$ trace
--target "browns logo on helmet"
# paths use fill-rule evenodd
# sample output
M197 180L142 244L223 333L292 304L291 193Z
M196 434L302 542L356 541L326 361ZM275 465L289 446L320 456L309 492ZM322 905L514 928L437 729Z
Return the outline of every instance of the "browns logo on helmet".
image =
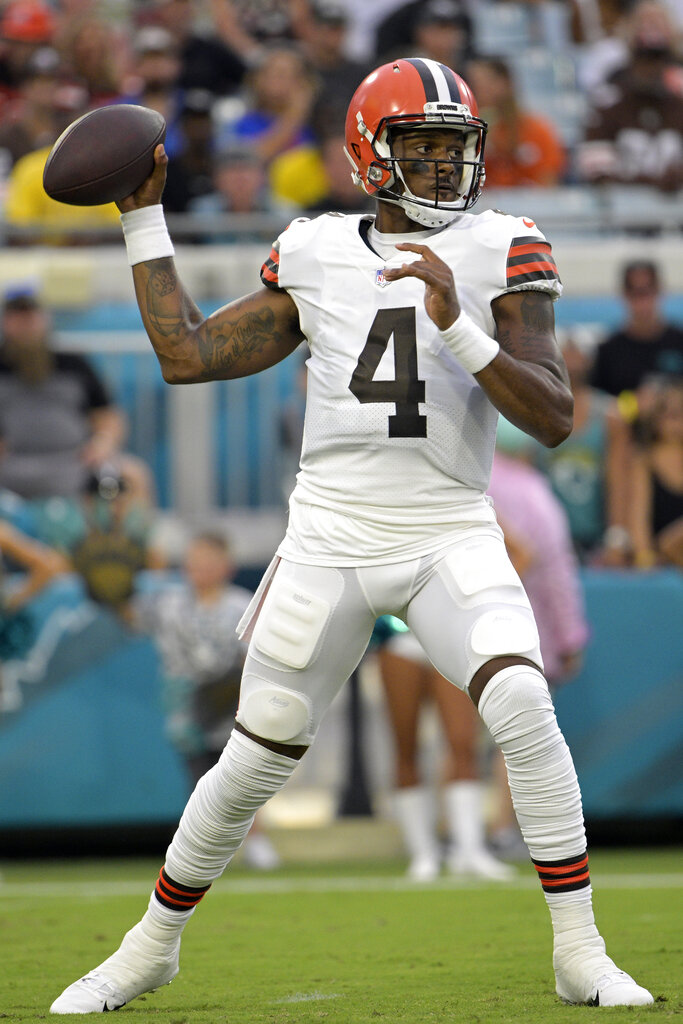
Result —
M353 179L368 195L400 205L409 218L428 227L442 226L473 205L480 196L484 180L484 147L487 125L479 116L475 97L465 80L445 65L427 58L402 58L381 66L366 77L356 91L349 105L345 126L346 154L353 167ZM459 172L458 198L453 201L440 201L438 192L433 200L415 195L408 186L393 148L398 128L445 128L456 129L463 136L464 150L461 158L453 161ZM428 161L439 165L442 160Z

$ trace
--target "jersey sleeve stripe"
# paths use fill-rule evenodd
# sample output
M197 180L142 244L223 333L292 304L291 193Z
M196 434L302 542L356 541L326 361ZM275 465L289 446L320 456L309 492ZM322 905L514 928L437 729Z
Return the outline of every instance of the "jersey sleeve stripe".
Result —
M525 268L515 268L514 272L508 272L507 277L507 286L544 280L553 281L560 281L559 275L555 269L547 269L525 270Z
M279 242L275 242L272 248L269 256L262 265L260 274L262 282L269 287L279 286L279 262L280 258L279 247Z
M511 268L536 262L544 263L551 267L556 268L555 260L551 255L540 252L532 252L532 253L513 256L508 258L507 267Z
M550 244L538 241L526 244L511 245L509 252L509 258L516 256L533 253L543 253L550 254L552 250Z

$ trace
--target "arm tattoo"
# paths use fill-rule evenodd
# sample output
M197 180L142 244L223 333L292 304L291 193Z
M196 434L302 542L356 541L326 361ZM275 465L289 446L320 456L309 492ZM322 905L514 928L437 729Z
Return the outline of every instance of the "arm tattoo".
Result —
M205 369L203 376L208 380L213 379L236 364L244 362L259 354L268 346L273 344L277 345L282 337L275 327L275 317L272 310L267 306L263 306L260 310L243 314L236 321L227 323L223 322L220 328L211 328L205 323L197 333L197 338L200 358Z
M501 327L497 335L498 342L507 353L515 358L547 364L549 360L554 361L554 355L551 344L554 328L554 321L552 307L547 296L541 293L528 292L523 295L520 308L521 319L520 330L512 331L507 327Z
M202 322L202 314L180 285L172 259L155 261L151 268L146 290L147 315L154 330L174 344L179 344L182 340L182 329L189 324L196 325Z

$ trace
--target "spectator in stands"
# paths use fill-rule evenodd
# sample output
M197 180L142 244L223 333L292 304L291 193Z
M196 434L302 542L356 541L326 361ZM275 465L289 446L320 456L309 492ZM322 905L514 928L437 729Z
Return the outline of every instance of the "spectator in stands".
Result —
M195 25L195 8L191 0L152 0L146 10L147 22L163 27L173 36L178 52L180 63L179 84L182 89L200 89L207 90L217 96L231 96L241 87L247 67L245 60L252 54L240 54L229 44L212 34L200 32Z
M0 434L3 439L3 452L0 461L0 486L26 499L42 499L56 496L75 497L81 493L92 469L112 459L121 449L126 429L124 416L111 400L102 382L86 360L77 354L56 351L52 343L50 315L30 286L20 285L6 292L1 314L0 377Z
M470 52L472 37L472 23L465 3L454 0L411 0L383 16L376 29L376 54L379 60L386 61L409 54L425 56L442 62L456 70L462 71L466 57Z
M590 114L584 140L577 153L577 171L586 182L615 182L627 184L647 184L664 191L676 191L683 183L683 70L674 49L675 27L665 5L652 0L642 0L633 9L630 24L628 63L610 74L605 85L599 92Z
M54 531L52 543L67 556L73 569L80 577L91 600L126 618L129 604L135 593L139 574L143 569L162 569L166 563L162 553L154 548L151 542L152 519L155 508L149 471L142 461L130 455L121 455L109 462L98 464L89 475L83 492L76 501L63 506L64 515L52 514L50 525Z
M274 204L302 209L317 201L324 193L326 186L325 175L312 126L312 115L315 96L315 77L306 60L296 48L281 45L264 52L260 62L248 75L247 107L243 114L221 129L220 144L230 144L237 141L251 145L268 169L269 184Z
M59 574L70 571L67 561L58 553L29 537L4 520L0 519L0 713L14 709L14 701L10 692L3 687L2 662L24 656L34 642L36 630L30 607L31 601Z
M51 145L71 120L72 112L65 109L63 87L70 88L64 81L59 54L55 49L45 47L35 51L26 65L16 98L5 105L0 122L0 162L4 171L3 178L20 158L33 151Z
M312 118L315 125L327 131L334 127L342 131L348 105L358 85L372 69L364 64L347 58L345 48L348 19L347 9L342 0L307 0L307 16L301 20L299 31L299 41L304 55L317 80L315 102Z
M133 62L130 75L126 81L126 90L120 99L124 102L143 105L158 111L165 119L167 125L165 147L172 161L182 149L182 141L179 123L183 101L183 91L180 85L181 63L178 43L170 32L159 26L150 26L142 29L135 35L133 46Z
M630 521L634 552L634 564L640 568L649 568L659 565L674 565L683 570L683 376L676 378L664 378L657 389L651 409L645 420L640 442L634 460L632 474L632 498L630 506Z
M228 542L220 533L204 532L194 536L186 551L181 583L167 585L161 592L139 595L132 604L131 619L134 626L152 634L161 656L163 680L163 700L168 738L183 758L192 788L218 760L233 726L238 703L240 680L247 647L236 635L236 627L254 595L232 582L236 569ZM278 866L280 858L259 826L250 832L244 850L247 863L265 870Z
M20 86L28 62L38 48L51 45L53 40L57 24L57 20L51 7L39 0L12 0L3 7L0 17L0 94L3 99L14 97Z
M594 344L588 345L574 333L565 338L562 348L574 398L574 425L571 435L557 448L550 450L542 449L540 445L534 448L534 462L546 475L567 516L575 551L582 562L599 562L625 565L629 556L627 522L630 440L629 428L621 416L616 399L592 387L589 378L594 357Z
M58 202L46 195L43 186L43 171L51 146L46 146L22 156L10 171L7 179L4 209L7 241L16 245L65 245L96 244L106 241L120 224L119 213L114 203L98 206L74 206ZM69 122L85 110L72 111Z
M238 232L228 227L221 227L218 221L228 214L248 214L266 212L274 210L264 164L252 147L243 143L233 143L217 150L213 158L212 185L211 190L191 200L188 209L195 217L195 222L200 229L198 236L202 242L219 243L233 242L247 237L242 229ZM263 236L256 230L253 237L259 239ZM205 224L209 229L205 234L203 229Z
M467 79L477 97L481 117L489 124L486 146L486 183L489 188L525 186L554 186L561 182L567 165L564 146L556 130L546 118L523 109L518 98L512 70L503 59L491 56L478 56L467 67Z
M215 137L212 113L215 100L213 94L205 90L191 89L183 93L179 115L176 127L177 147L174 158L169 164L167 180L164 196L164 208L172 213L183 213L189 210L194 200L211 192L214 182Z
M478 749L481 724L474 705L465 694L439 674L429 661L413 633L390 626L390 636L379 648L378 658L395 752L395 777L394 810L410 860L407 874L415 881L431 881L439 875L443 858L437 827L438 820L434 787L425 784L420 767L421 758L419 728L423 707L431 702L436 709L447 748L442 780L443 807L447 836L445 863L449 873L500 881L508 880L515 872L491 854L485 843L485 787L480 777ZM402 623L389 616L388 622L403 627Z
M428 0L418 5L410 4L414 12L414 24L412 36L412 51L418 55L433 59L455 69L464 68L471 55L472 28L470 19L464 7L455 0Z
M329 211L350 212L359 212L372 209L371 199L353 183L351 172L351 167L344 151L345 141L342 127L337 131L332 131L324 137L320 143L320 152L325 176L326 188L324 195L308 207L308 212L312 214Z
M91 8L70 17L63 17L56 43L71 79L87 91L90 106L99 106L114 102L121 96L132 58L131 49L130 26L113 25Z
M632 420L637 414L637 393L641 391L640 400L645 401L644 381L651 374L683 374L683 328L667 321L661 308L662 292L659 270L656 264L648 260L634 260L623 266L621 290L626 309L625 322L598 346L591 378L592 385L614 396L621 396L622 413Z
M315 80L310 68L299 51L291 46L277 46L265 52L258 64L248 75L246 109L234 122L225 126L222 141L228 143L237 140L251 144L264 162L268 164L278 155L293 147L313 145L315 140L310 123L315 91Z
M510 558L522 579L534 612L539 632L546 677L552 686L567 682L579 669L588 634L578 573L578 566L571 539L567 517L563 507L553 493L546 477L531 464L533 441L526 434L500 416L489 494L493 499L497 518L504 532Z

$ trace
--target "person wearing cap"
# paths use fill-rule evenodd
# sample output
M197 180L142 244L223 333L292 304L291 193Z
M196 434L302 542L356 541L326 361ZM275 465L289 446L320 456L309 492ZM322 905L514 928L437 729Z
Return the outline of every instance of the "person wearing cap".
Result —
M0 92L9 98L15 95L23 78L27 63L38 48L52 45L58 23L51 8L39 0L14 0L4 7L0 16Z
M49 47L41 47L32 54L25 68L17 97L7 104L0 125L0 166L7 172L23 156L35 150L52 144L71 119L72 114L64 109L64 96L60 88L62 77L61 61L57 51Z
M472 32L471 20L464 5L457 0L412 0L390 13L377 25L375 36L376 54L389 60L408 51L418 51L427 57L438 60L456 68L462 65L462 60L470 51Z
M84 357L75 353L56 351L52 344L50 315L31 285L18 285L5 293L0 319L0 435L3 439L3 453L0 459L0 486L25 499L72 498L81 494L90 470L120 451L126 428L124 416L112 401L103 383Z

